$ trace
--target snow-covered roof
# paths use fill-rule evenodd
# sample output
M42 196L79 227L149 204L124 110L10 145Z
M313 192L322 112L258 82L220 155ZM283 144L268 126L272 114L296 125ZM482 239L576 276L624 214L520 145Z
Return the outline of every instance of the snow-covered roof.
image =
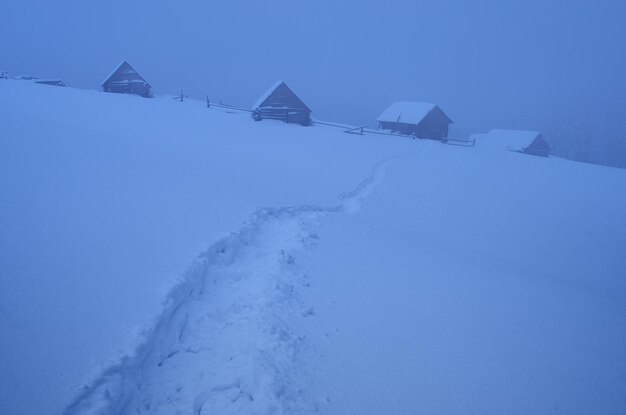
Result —
M102 85L104 85L126 62L127 61L121 61L110 74L103 80Z
M382 112L377 119L378 122L396 122L408 124L419 124L436 106L436 104L416 102L395 102Z
M30 75L25 74L23 75L16 75L14 78L14 79L19 80L34 80L38 79L37 77Z
M34 79L33 82L39 84L49 85L58 86L66 86L66 84L60 79Z
M117 65L113 71L108 75L102 83L101 86L104 86L121 68L125 65L127 65L129 69L126 73L130 73L134 74L142 80L146 85L150 86L149 84L127 61L123 61L118 65Z
M256 101L252 107L253 111L254 110L258 108L266 101L268 97L272 95L277 88L281 85L285 83L284 81L280 80L275 83Z
M480 148L503 150L522 151L532 143L537 137L541 135L539 131L493 129L485 134L474 134L469 137L476 140L476 146Z

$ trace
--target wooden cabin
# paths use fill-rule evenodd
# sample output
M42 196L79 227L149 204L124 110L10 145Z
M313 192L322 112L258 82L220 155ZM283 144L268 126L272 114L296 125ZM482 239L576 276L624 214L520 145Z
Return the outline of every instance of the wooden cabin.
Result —
M474 134L469 137L475 140L475 146L478 148L513 151L537 156L548 157L551 151L551 147L543 137L541 133L537 131L511 130L497 129L493 129L485 134Z
M135 94L144 97L151 97L151 86L129 63L125 61L116 67L116 68L102 84L103 91L106 92L128 94Z
M58 79L36 79L32 81L34 82L34 83L46 85L55 86L65 87L66 85L62 80Z
M272 86L266 93L262 95L252 108L253 112L253 116L255 120L270 119L274 119L283 121L287 123L296 123L307 127L311 122L311 110L283 81L279 81Z
M379 128L390 132L408 135L412 135L418 138L442 140L448 137L449 124L454 122L436 105L427 103L413 102L395 102L384 111L377 119L379 123Z
M32 81L33 83L45 85L55 86L59 86L63 87L67 85L60 79L41 79L35 76L29 75L19 75L14 78L14 79L19 80Z

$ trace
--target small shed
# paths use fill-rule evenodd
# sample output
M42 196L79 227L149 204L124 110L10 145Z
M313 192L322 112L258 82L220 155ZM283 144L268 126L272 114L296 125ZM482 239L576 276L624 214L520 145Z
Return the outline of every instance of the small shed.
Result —
M474 134L470 137L475 140L477 148L513 151L537 156L548 157L552 149L540 132L536 131L517 130L491 129L488 133L482 134Z
M288 87L284 81L278 81L264 94L263 94L252 107L254 120L269 119L281 120L287 123L296 123L307 127L311 122L311 109Z
M124 61L116 67L114 71L110 74L102 84L103 91L105 92L129 94L135 94L144 97L151 97L151 86L128 62Z
M437 105L428 103L416 102L395 102L384 111L377 119L380 129L402 134L413 135L419 138L442 140L448 136L449 124L454 123Z
M32 81L34 82L34 83L46 85L55 86L65 87L66 85L62 80L58 79L36 79Z
M60 79L42 79L35 76L29 75L18 75L13 79L19 80L32 81L33 83L54 86L59 86L63 87L67 85Z

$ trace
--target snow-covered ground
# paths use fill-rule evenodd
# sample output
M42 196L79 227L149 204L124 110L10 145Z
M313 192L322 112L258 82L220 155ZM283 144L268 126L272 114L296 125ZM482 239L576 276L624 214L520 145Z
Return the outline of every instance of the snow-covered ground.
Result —
M313 390L330 398L328 413L523 414L620 414L626 410L626 171L511 153L483 153L425 143L418 154L391 162L381 185L369 197L364 208L355 215L328 217L316 230L320 242L298 260L313 284L306 304L315 310L315 318L302 320L297 332L319 341L318 355L311 365L318 387Z
M0 80L0 413L152 413L156 414L263 413L621 413L626 405L626 171L507 152L492 152L385 136L359 136L320 126L306 128L268 121L254 123L249 115L204 108L202 102L142 98Z

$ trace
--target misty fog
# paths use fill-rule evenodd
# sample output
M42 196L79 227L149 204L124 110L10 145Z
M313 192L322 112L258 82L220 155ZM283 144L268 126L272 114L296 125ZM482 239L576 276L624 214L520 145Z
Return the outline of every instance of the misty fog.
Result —
M307 0L127 0L13 0L0 2L0 414L104 415L377 414L626 414L626 0Z

